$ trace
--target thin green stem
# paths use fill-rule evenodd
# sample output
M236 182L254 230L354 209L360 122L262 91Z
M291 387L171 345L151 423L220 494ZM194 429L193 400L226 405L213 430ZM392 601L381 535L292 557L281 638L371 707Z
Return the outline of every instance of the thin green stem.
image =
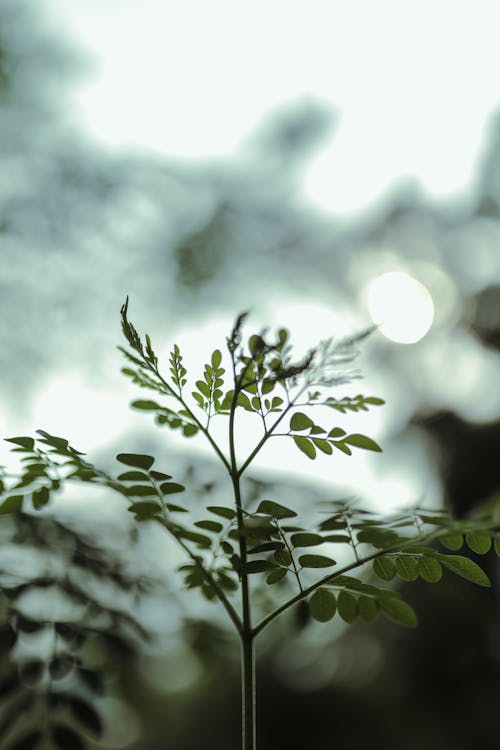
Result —
M290 556L294 572L299 588L302 593L303 587L300 578L299 572L296 565L292 550L289 544L283 531L279 525L278 521L275 518L275 523L278 530L281 538L286 547L287 550Z
M349 564L340 569L334 573L329 574L310 586L306 588L300 593L290 599L267 616L254 628L253 633L255 637L271 622L283 612L306 597L318 588L340 576L367 563L392 552L396 552L420 540L414 538L408 541L408 545L403 545L399 544L389 548L378 550L374 553ZM439 530L430 534L426 538L426 542L438 536Z

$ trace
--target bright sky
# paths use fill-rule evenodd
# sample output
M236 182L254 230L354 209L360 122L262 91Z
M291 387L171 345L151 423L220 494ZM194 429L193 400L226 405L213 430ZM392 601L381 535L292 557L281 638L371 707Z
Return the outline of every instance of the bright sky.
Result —
M349 0L251 0L71 0L44 0L55 21L64 24L64 34L87 49L96 66L75 91L75 120L108 145L132 145L150 148L173 157L202 157L231 154L261 121L263 113L305 95L319 98L337 110L341 117L335 138L310 166L306 183L308 195L326 209L345 214L362 207L394 182L415 174L434 197L446 197L468 187L485 131L486 119L500 101L498 84L500 4L495 0L419 0Z

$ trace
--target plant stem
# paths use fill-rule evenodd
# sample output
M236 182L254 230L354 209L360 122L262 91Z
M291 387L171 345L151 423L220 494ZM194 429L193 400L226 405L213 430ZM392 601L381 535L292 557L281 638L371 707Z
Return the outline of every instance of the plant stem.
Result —
M254 637L251 632L243 634L241 638L242 652L242 750L256 750L256 697Z

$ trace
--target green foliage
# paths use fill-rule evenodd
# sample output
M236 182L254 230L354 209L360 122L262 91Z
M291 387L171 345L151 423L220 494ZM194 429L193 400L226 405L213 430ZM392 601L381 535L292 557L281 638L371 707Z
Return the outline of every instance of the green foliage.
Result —
M229 475L234 505L216 504L203 509L171 502L171 497L186 490L148 454L123 452L115 457L123 467L116 476L95 467L64 439L39 430L36 437L20 436L8 439L23 464L19 476L11 483L0 477L0 515L17 518L29 511L37 518L67 481L96 484L120 493L136 523L156 522L182 549L186 559L179 569L187 589L197 589L206 600L221 603L246 648L265 627L298 602L320 623L327 623L337 614L346 623L371 623L380 615L405 627L415 627L418 619L412 608L401 599L394 580L440 582L443 568L479 586L490 586L489 578L475 562L455 553L465 543L476 554L487 554L492 545L500 556L500 536L490 515L458 521L439 511L415 507L386 517L347 501L326 502L326 516L311 524L311 510L267 499L247 502L242 492L241 478L271 438L286 438L310 459L337 461L357 450L381 452L378 442L360 433L347 433L340 425L321 427L312 416L315 406L327 407L340 415L364 411L383 404L382 398L360 395L335 398L328 394L330 387L344 385L352 377L344 368L356 356L356 346L370 331L349 339L321 341L300 360L294 360L287 330L281 328L272 337L265 331L251 334L244 343L243 328L247 314L239 315L227 339L226 363L221 349L213 350L200 378L190 383L179 346L174 345L164 374L148 335L142 338L128 319L128 298L121 310L122 328L129 348L120 348L128 363L122 372L140 387L152 391L156 398L134 400L132 407L155 416L156 424L181 431L185 437L202 434ZM242 411L254 415L259 433L248 456L239 462L236 458L238 414ZM93 708L74 698L62 705L85 730L97 735L101 723ZM259 609L249 585L249 576L256 587L275 586L275 609L262 611L260 622L252 625L251 609ZM73 727L54 723L51 732L55 747L80 748L80 733ZM227 419L228 451L214 440L210 427L213 419ZM40 739L37 727L18 739L18 748L36 747ZM348 574L370 566L381 587ZM63 660L50 666L54 674L62 675L68 663Z

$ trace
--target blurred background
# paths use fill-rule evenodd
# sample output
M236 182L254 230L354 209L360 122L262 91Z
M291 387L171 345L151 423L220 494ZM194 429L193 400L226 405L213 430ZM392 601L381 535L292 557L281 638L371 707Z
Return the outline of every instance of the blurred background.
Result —
M386 406L345 422L381 442L385 453L311 461L281 445L258 458L252 476L255 492L326 498L350 495L383 512L417 501L464 515L500 491L500 169L499 10L497 2L304 2L211 0L4 0L0 5L0 346L0 421L2 436L32 434L37 427L65 437L99 465L114 469L114 454L121 450L158 454L168 470L204 498L207 490L223 496L222 476L200 438L187 441L160 430L127 407L138 392L121 376L119 306L130 295L130 318L141 332L148 330L164 363L174 342L180 345L193 374L222 342L238 312L249 309L253 326L288 326L300 351L322 338L356 332L375 322L380 327L364 345L358 362L365 379L340 390L384 397ZM322 626L305 622L299 611L267 633L259 651L259 748L358 748L363 743L395 750L498 748L499 738L500 661L498 567L492 553L481 561L494 582L490 592L447 579L437 587L412 583L406 596L420 614L420 629L408 633L388 624ZM154 644L113 651L114 677L102 705L107 718L105 747L232 750L239 742L239 681L237 648L214 606L184 594L171 547L146 528L131 547L129 516L118 500L79 488L42 513L86 532L151 587L133 587L139 620L155 634ZM16 469L7 447L0 448L0 463Z

